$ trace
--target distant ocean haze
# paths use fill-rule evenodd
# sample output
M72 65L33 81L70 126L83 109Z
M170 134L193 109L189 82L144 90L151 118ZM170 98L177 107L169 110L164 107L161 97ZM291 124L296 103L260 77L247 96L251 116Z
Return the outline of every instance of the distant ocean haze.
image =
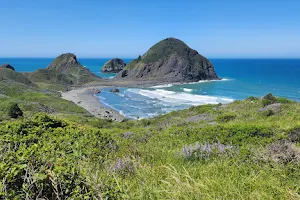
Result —
M98 96L99 100L106 106L114 109L118 111L122 114L130 118L147 118L177 110L190 107L194 105L225 103L246 98L250 96L260 97L270 92L275 95L295 100L300 102L300 59L211 59L217 73L224 80L218 81L200 81L199 83L179 84L166 84L152 87L138 88L120 88L120 93L110 93L108 89L103 90ZM10 63L18 72L30 72L40 68L44 68L50 64L53 58L0 58L0 63ZM100 73L101 68L108 59L77 59L80 63L88 68L97 75L104 78L111 78L116 74L107 74ZM127 63L132 59L122 59Z

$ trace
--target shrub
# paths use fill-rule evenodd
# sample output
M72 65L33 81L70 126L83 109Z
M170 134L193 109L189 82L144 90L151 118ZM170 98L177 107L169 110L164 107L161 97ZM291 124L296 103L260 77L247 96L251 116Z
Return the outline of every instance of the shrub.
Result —
M11 105L10 106L8 110L8 115L12 118L17 118L23 116L23 112L22 111L19 107L18 104L15 103Z
M277 96L276 102L284 104L285 103L289 103L294 102L286 98L278 97Z
M266 106L272 104L276 102L276 97L273 96L272 93L271 93L267 94L267 95L263 97L262 102L263 106Z
M258 98L253 96L251 96L247 98L245 99L249 101L254 101L258 100Z
M267 109L269 110L265 110L263 113L263 115L268 117L273 115L276 113L271 109Z
M289 132L288 137L292 142L300 142L300 127L297 127L293 129Z
M269 145L266 149L261 151L257 153L258 159L264 161L272 161L278 163L284 164L293 163L298 163L300 160L300 149L293 143L289 141L281 140L273 143Z
M228 122L233 120L237 117L236 116L235 114L226 113L228 114L224 114L217 117L217 120L220 122Z
M212 143L205 142L204 144L200 144L197 142L196 141L195 145L185 145L181 151L181 154L184 159L192 160L199 159L207 159L214 156L227 155L231 155L231 153L235 151L235 150L234 146L230 145L226 145L222 144L218 141L219 142L210 144Z

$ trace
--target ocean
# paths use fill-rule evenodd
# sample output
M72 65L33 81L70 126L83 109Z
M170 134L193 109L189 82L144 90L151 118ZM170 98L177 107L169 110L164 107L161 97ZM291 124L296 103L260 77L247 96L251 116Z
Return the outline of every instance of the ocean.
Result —
M201 81L196 83L182 84L172 84L160 85L152 87L136 88L119 88L121 93L110 93L108 89L104 89L97 97L104 105L113 109L130 118L147 118L177 110L184 109L196 105L226 103L236 100L240 100L252 96L261 97L268 93L272 93L277 96L285 97L293 100L300 101L300 59L211 59L217 73L223 80L217 81ZM42 58L36 59L32 58L0 58L0 63L9 63L13 66L20 72L28 72L33 71L39 68L44 68L52 62L53 58ZM103 65L108 59L78 59L81 64L87 67L98 76L105 78L111 78L116 74L103 74L99 72ZM132 59L123 59L127 63Z

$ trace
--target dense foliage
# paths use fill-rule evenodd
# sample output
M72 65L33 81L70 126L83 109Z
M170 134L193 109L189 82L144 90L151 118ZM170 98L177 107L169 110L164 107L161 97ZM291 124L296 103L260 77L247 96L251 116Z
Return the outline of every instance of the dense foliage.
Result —
M22 111L19 107L18 104L14 103L13 104L12 103L8 109L8 116L12 118L16 118L21 117L23 116L23 112Z
M236 101L227 105L208 105L193 107L186 110L174 112L148 120L129 121L118 123L85 116L76 109L66 105L67 111L63 114L63 108L57 108L61 114L57 113L52 116L45 114L33 114L32 107L26 107L24 103L34 101L33 95L24 93L21 98L2 98L6 101L17 100L26 114L24 118L19 118L15 120L5 119L0 124L0 193L1 199L32 199L40 198L49 199L298 199L300 194L300 153L299 148L300 104L274 97L277 106L272 115L266 115L264 109L273 109L272 104L267 108L262 99L252 97L242 101ZM48 97L35 93L38 99L51 107ZM65 102L57 97L55 105L61 101L62 106ZM72 109L76 115L69 114Z

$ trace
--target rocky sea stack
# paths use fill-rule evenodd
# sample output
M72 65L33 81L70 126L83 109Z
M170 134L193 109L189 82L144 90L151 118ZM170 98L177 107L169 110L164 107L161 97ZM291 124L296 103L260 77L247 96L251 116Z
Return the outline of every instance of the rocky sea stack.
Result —
M148 50L145 54L130 62L122 71L117 74L116 79L135 81L164 82L194 82L202 80L218 80L219 78L216 73L212 64L209 60L201 55L196 51L187 46L185 43L180 40L173 38L168 38L163 40L156 44Z
M104 64L104 65L101 70L101 72L106 73L117 73L121 71L126 65L126 64L123 60L118 58L113 58L115 59L110 60Z
M0 68L5 68L10 69L14 71L15 71L14 67L13 67L9 64L5 63L7 64L0 65Z

